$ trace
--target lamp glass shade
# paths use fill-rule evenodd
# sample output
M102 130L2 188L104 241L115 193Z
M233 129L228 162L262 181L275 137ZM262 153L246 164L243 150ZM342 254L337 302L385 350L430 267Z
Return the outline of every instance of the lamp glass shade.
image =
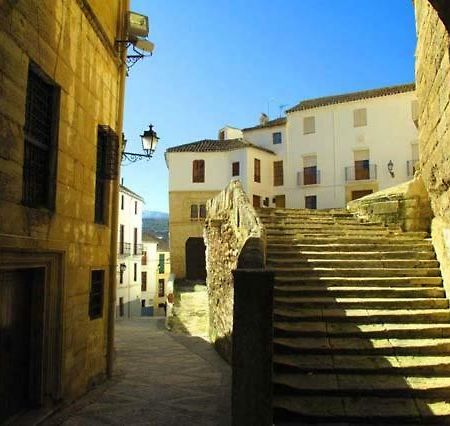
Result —
M143 149L148 152L148 151L153 152L156 148L157 143L159 138L158 139L157 135L155 131L154 132L151 125L148 130L145 130L141 136L142 144Z
M394 164L393 164L392 160L390 160L387 165L388 171L391 172L392 172Z

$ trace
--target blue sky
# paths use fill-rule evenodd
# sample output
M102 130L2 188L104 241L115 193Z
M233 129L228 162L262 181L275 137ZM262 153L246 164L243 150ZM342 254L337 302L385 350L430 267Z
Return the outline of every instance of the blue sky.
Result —
M414 53L416 41L412 1L405 0L201 0L131 0L131 10L150 16L150 40L156 44L154 55L139 62L130 70L126 90L124 128L129 150L140 151L140 134L152 122L161 139L154 157L149 161L143 161L122 167L124 184L145 198L147 210L168 211L168 174L164 159L164 151L169 147L205 138L216 138L218 129L227 124L237 127L246 127L256 124L260 113L269 112L271 119L280 116L281 105L291 106L304 99L410 82L414 81Z

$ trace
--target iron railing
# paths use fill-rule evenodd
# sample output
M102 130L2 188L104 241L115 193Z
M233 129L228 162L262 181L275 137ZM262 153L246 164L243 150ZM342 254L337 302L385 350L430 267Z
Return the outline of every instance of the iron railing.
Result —
M131 251L131 244L126 242L120 241L119 240L118 247L118 253L119 255L124 256L130 255Z
M309 171L307 169L303 169L303 171L298 172L297 175L297 183L299 186L303 186L320 184L321 182L320 175L320 171L319 170Z
M419 160L415 159L417 160L408 160L407 163L407 176L409 177L413 177L415 173L418 169L419 165Z
M369 164L366 166L356 166L358 167L353 166L345 168L345 181L347 182L363 180L377 180L377 165L373 164Z
M142 255L143 249L143 244L133 244L133 255Z

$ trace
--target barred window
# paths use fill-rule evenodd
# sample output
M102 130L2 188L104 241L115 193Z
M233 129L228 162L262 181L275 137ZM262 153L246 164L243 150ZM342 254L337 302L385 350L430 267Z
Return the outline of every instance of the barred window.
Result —
M107 197L108 181L117 178L119 165L119 144L117 135L115 133L109 126L99 125L98 128L97 151L96 170L95 199L95 215L94 219L95 223L104 224L106 223L107 211Z
M146 271L142 271L141 274L141 291L147 291L147 273Z
M91 273L91 282L89 302L89 315L91 320L94 319L101 318L102 316L104 285L104 270L92 270Z
M283 175L283 161L275 161L273 164L273 172L274 182L274 186L282 186L284 182Z
M191 219L197 219L198 217L198 205L196 204L192 204L190 207L190 215Z
M273 135L272 136L273 144L281 144L282 142L282 133L280 132L275 132L271 134Z
M28 72L24 134L24 153L22 198L23 204L32 207L43 207L53 210L54 204L56 181L56 158L57 130L59 106L59 88L31 62Z
M158 297L164 297L165 289L165 280L163 279L159 279L158 284Z
M199 217L202 218L206 218L206 205L204 204L200 204L199 207Z
M159 255L158 272L160 274L161 274L165 273L165 257L164 253L160 253Z
M205 164L204 160L194 160L193 163L193 182L196 183L200 183L205 182Z

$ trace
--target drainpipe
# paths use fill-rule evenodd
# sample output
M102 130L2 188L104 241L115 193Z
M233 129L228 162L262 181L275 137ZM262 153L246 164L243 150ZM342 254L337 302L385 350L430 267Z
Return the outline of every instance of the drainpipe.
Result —
M118 92L117 120L116 127L116 132L119 138L119 171L117 179L112 182L111 227L110 263L108 311L107 336L106 371L108 378L112 378L114 363L114 340L115 318L116 291L117 285L117 261L118 237L119 190L120 174L120 165L122 148L121 144L123 127L124 102L126 70L126 49L122 49L119 68ZM122 0L120 5L119 12L120 20L119 18L117 33L120 39L124 39L126 32L126 13L129 9L129 0Z

